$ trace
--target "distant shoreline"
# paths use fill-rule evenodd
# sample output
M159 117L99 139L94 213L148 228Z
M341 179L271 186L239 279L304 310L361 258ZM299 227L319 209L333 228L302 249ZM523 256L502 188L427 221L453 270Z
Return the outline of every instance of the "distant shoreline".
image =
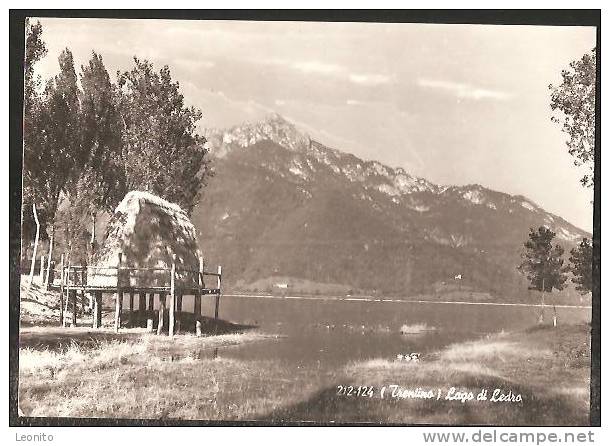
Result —
M526 307L534 307L543 308L552 307L552 304L544 304L510 303L488 302L449 301L418 300L402 299L375 298L371 296L355 297L329 296L281 296L265 294L223 294L224 297L237 297L260 298L272 299L315 300L325 300L375 302L410 303L437 304L481 305L484 306L503 306ZM592 309L592 306L580 305L572 305L558 304L554 307L559 308Z

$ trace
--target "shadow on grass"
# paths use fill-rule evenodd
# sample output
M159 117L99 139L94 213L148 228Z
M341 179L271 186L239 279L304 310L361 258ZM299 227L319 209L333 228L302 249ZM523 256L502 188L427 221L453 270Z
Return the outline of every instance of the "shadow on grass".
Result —
M46 349L54 351L61 351L66 349L75 344L83 348L94 347L101 342L134 340L141 336L141 333L131 332L119 333L115 333L105 330L95 330L87 327L65 328L56 326L52 327L36 328L21 330L19 337L19 344L20 348L31 348L37 350L42 350Z
M549 390L514 384L510 381L495 377L466 375L456 383L434 385L401 383L401 387L412 389L419 387L429 389L443 388L445 393L450 386L470 389L476 397L477 392L484 388L488 390L490 397L495 389L501 389L505 393L522 394L523 401L519 403L480 401L475 400L465 402L446 400L442 397L438 400L392 398L386 389L385 398L380 399L378 387L374 397L337 395L337 386L328 387L316 393L308 399L288 406L279 408L261 417L261 421L280 422L285 421L289 422L306 421L325 423L333 421L341 423L406 424L481 425L588 425L588 413L577 400L562 395L554 394Z
M50 305L49 303L40 301L40 300L27 297L21 297L20 301L23 302L28 302L40 305L45 307L51 310L59 310L60 306L57 304Z
M94 347L101 342L124 341L136 340L146 333L147 319L152 318L154 323L154 333L156 333L157 320L153 316L153 312L140 313L138 318L135 314L130 323L128 312L123 312L122 332L116 333L112 331L112 324L105 323L103 329L92 329L89 320L78 320L80 326L64 328L55 323L55 326L36 324L36 326L22 323L19 339L19 348L30 348L38 350L48 349L58 351L65 350L74 344L86 348ZM202 324L201 330L203 336L207 336L242 333L248 330L256 328L257 326L236 324L231 322L202 316L200 320ZM193 314L183 313L179 316L180 324L180 329L176 334L194 334L196 321ZM169 321L165 317L163 334L167 336Z
M204 336L242 333L245 331L256 328L258 326L252 325L239 324L224 320L205 316L195 317L194 313L183 312L176 314L176 326L178 333L189 333L194 334L196 331L196 323L198 319L201 323L201 331ZM158 322L158 311L134 312L130 319L129 311L122 313L122 326L132 328L146 328L148 319L153 320L153 328L156 333ZM167 311L164 317L163 332L167 334L169 325L169 315Z

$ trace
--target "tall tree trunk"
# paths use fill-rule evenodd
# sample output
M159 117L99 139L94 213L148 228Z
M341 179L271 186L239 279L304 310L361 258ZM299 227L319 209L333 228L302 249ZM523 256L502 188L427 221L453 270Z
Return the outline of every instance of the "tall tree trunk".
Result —
M540 314L538 323L541 324L545 323L544 322L544 308L545 304L544 299L544 277L542 280L541 300L541 312Z
M53 254L54 238L55 226L53 222L51 230L51 234L49 244L48 258L46 276L44 280L44 284L48 289L49 281L51 264L52 254Z
M95 212L91 212L92 222L92 230L90 242L89 257L87 262L89 266L92 266L95 253L95 225L96 219ZM94 297L93 293L89 293L89 304L90 308L94 309L95 304L94 303ZM84 285L89 280L85 277ZM87 274L85 275L87 276L89 270L86 270Z
M96 220L96 216L95 212L93 212L91 213L92 221L92 228L90 244L93 246L95 243L95 238Z
M36 224L36 232L33 252L30 271L28 284L27 291L29 291L33 281L34 272L39 238L39 234L40 226L37 214L35 202L33 205L33 213Z

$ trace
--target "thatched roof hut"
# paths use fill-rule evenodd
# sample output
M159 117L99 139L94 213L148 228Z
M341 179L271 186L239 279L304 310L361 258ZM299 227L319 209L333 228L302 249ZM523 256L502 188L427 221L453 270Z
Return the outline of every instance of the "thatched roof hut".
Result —
M120 285L144 287L153 286L169 286L170 275L167 271L155 270L153 268L170 268L175 255L177 286L186 287L197 285L197 272L188 273L184 270L198 271L200 254L195 230L186 213L177 205L147 192L139 191L130 191L117 207L108 225L105 241L93 258L92 267L117 267L120 253L122 260L121 266L126 268L121 274ZM94 269L89 272L87 281L89 285L100 286L113 286L117 284L116 269ZM131 271L127 268L139 268Z

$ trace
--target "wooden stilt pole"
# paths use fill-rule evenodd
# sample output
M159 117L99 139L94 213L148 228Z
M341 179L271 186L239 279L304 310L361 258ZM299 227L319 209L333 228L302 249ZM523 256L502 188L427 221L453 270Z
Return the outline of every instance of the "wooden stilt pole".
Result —
M158 318L157 335L160 335L162 333L164 321L165 303L166 297L165 293L160 293L159 296L159 303Z
M175 332L176 334L180 332L181 328L182 314L182 307L183 293L182 289L181 289L177 287L176 290L176 321Z
M175 280L175 269L176 271L175 258L175 254L172 262L170 284L170 291L169 314L169 336L172 337L174 336L175 324L175 301L176 297Z
M93 301L93 305L91 313L91 318L92 316L91 322L92 320L91 325L93 329L94 329L98 328L97 323L97 300L95 296L96 295L93 295L94 299Z
M64 254L61 255L60 266L60 320L60 325L63 326L64 324L64 309L63 311L64 303Z
M199 321L201 316L201 297L202 279L204 268L203 259L201 256L199 259L199 272L197 280L197 287L194 298L194 317L195 321Z
M155 311L154 310L154 299L155 295L154 293L150 293L149 295L148 304L148 310L151 312Z
M102 304L102 292L95 292L94 297L93 320L93 328L101 328Z
M68 308L70 301L70 263L68 262L67 270L66 272L65 293L65 301L64 318L64 322L63 326L65 327L67 325L67 321L66 317L68 313Z
M70 292L70 299L72 302L72 324L70 324L74 327L77 327L77 290L75 289L71 289Z
M138 294L138 309L139 319L140 321L145 320L146 320L146 293L140 291L140 294Z
M84 289L82 289L78 291L80 303L83 315L85 314L85 294ZM90 309L92 309L92 300L90 297Z
M134 293L130 291L129 296L129 325L132 326L134 325Z
M121 315L122 307L123 293L121 289L121 271L122 257L122 253L118 253L117 278L117 290L115 304L115 332L119 333L118 332L121 324Z
M217 286L218 292L216 296L215 309L215 314L214 318L218 320L219 310L219 306L221 294L220 288L221 290L221 279L222 269L220 265L218 267Z

